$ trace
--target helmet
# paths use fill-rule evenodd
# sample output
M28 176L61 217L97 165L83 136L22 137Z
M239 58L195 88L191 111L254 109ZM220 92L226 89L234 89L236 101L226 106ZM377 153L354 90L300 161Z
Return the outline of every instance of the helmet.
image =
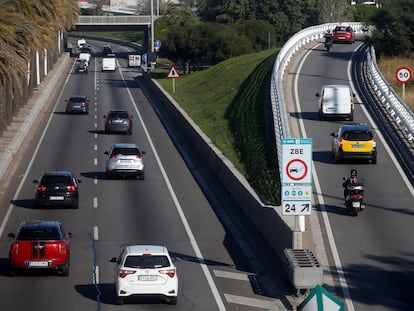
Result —
M357 176L357 170L356 169L352 169L350 172L351 176Z
M327 33L330 33L331 31L331 29L327 29Z

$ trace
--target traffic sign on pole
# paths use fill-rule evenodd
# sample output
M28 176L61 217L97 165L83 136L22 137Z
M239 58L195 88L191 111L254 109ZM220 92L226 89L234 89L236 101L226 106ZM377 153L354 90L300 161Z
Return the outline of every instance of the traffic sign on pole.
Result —
M399 67L396 71L396 78L399 83L409 83L412 78L412 73L409 67Z
M297 183L304 184L312 184L312 176L311 172L312 166L312 138L288 138L282 139L282 184L293 184Z

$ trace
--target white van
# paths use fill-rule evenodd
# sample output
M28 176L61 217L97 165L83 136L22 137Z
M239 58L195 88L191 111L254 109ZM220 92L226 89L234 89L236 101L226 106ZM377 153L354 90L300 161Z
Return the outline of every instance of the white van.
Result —
M115 54L108 54L102 58L102 71L116 71L116 59Z
M316 93L315 96L318 97L319 116L321 120L328 117L335 118L344 118L353 121L354 105L354 100L355 94L351 92L350 87L346 85L323 85L320 93Z

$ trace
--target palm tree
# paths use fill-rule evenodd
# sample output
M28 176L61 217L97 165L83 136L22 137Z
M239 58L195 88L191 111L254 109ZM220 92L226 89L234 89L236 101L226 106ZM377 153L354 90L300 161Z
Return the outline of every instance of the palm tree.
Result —
M78 4L77 0L0 0L0 132L5 128L14 111L13 106L18 100L22 93L25 87L25 80L28 68L28 65L36 51L42 54L45 49L52 52L56 50L57 44L57 36L74 28L79 14Z

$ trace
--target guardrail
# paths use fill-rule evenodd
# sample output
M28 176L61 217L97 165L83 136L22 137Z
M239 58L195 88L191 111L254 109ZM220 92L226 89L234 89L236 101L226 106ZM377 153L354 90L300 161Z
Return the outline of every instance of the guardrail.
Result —
M273 70L270 87L274 126L278 153L279 168L282 166L281 159L282 146L281 145L282 138L291 138L289 126L287 119L287 114L285 110L283 89L282 85L284 77L285 70L290 60L301 47L312 41L323 38L324 34L328 29L332 29L340 23L329 23L307 28L297 33L288 40L279 53L276 59ZM414 114L398 96L383 77L378 68L376 62L374 49L372 47L368 57L368 71L370 76L369 81L374 90L376 90L378 96L388 109L395 123L404 129L404 134L409 141L414 141ZM352 26L357 33L363 31L365 24L360 22L351 22L345 23L341 23Z
M78 19L77 25L151 25L151 16L136 16L138 15L130 16L110 16L112 15L104 16L96 16L80 15ZM154 20L158 17L154 16Z

